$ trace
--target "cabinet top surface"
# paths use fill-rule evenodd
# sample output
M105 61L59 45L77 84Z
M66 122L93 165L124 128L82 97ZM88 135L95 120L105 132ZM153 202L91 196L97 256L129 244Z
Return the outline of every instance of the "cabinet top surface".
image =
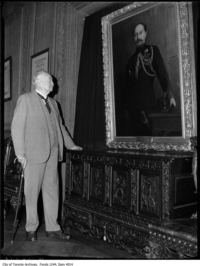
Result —
M166 152L146 151L134 151L108 149L100 150L83 149L82 151L72 151L68 150L67 152L70 153L74 153L82 155L104 156L108 156L125 157L123 156L129 157L133 157L131 156L138 157L157 157L165 159L178 158L190 158L194 155L193 154L192 152Z

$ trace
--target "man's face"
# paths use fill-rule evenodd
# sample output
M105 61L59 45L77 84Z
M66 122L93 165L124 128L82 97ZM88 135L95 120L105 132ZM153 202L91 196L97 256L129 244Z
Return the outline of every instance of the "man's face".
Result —
M138 24L135 29L134 34L134 39L136 46L140 46L144 44L146 40L147 32L145 30L143 25L142 24Z
M40 87L47 95L53 90L53 84L52 77L48 75L42 75L40 78L40 83L39 81Z

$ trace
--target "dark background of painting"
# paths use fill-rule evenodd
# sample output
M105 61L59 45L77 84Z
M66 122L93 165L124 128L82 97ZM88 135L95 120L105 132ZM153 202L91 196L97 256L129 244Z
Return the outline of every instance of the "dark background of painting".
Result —
M176 100L177 108L173 111L179 114L181 109L180 102L180 87L179 60L177 19L176 10L174 3L162 3L162 4L137 14L132 9L132 16L112 25L113 62L114 87L115 97L116 127L116 136L122 136L128 134L124 129L127 128L127 123L123 105L124 101L124 92L126 89L126 66L129 58L135 51L135 46L132 33L134 25L141 22L145 23L147 25L148 33L146 40L147 44L157 45L159 48L169 74L171 89ZM157 79L155 79L155 86L154 86L156 98L159 100L162 96L162 90Z

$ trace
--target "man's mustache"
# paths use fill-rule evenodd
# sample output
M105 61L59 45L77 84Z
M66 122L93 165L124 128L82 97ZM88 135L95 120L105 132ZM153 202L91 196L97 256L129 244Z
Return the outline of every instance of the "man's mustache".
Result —
M137 43L143 41L142 39L139 39L135 42Z

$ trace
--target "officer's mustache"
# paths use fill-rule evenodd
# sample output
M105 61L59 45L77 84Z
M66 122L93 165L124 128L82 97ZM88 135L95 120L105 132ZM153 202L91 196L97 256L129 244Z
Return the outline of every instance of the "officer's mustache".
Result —
M142 41L144 40L141 39L139 39L135 42L138 43Z

